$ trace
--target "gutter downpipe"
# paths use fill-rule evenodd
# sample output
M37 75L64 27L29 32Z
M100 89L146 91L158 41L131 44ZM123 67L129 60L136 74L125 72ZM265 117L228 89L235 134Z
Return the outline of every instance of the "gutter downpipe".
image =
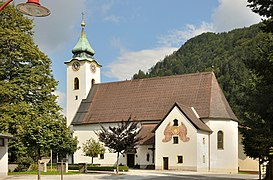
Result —
M211 170L211 132L209 135L209 144L208 148L209 152L208 151L209 157L209 166L208 164L209 168L208 166L209 173Z

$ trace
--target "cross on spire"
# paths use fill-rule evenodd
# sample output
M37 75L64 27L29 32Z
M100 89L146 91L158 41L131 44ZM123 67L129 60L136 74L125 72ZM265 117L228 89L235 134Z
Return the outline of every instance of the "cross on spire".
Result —
M80 37L75 47L72 49L73 57L74 58L89 59L93 60L93 56L95 53L95 52L92 48L86 36L85 31L84 13L82 13L82 20L81 25L82 29Z
M85 26L84 17L84 13L82 11L82 23L81 24L83 30Z

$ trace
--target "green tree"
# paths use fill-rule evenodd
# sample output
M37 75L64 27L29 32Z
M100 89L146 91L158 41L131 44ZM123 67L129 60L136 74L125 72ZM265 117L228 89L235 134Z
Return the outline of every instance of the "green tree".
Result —
M79 149L78 145L78 141L77 137L73 137L73 132L67 127L65 118L64 118L52 122L53 126L52 124L53 128L50 130L54 132L54 140L51 144L51 147L50 147L53 152L58 153L59 157L62 158L63 158L74 153L77 149Z
M254 61L250 61L248 65L255 73L255 76L253 76L253 82L247 86L245 90L246 94L245 101L245 111L246 117L243 122L243 125L248 128L242 130L243 136L244 137L243 142L244 148L247 155L254 158L259 158L262 162L266 162L268 163L266 179L273 179L273 156L270 152L273 145L273 123L272 119L273 111L273 101L272 103L273 95L273 35L268 35L260 42L259 46L260 54L261 54L260 59Z
M141 70L139 70L137 74L134 74L133 79L141 79L145 78L145 73Z
M133 122L130 116L129 119L118 124L118 126L114 127L109 126L108 128L101 126L101 130L97 134L99 138L99 141L103 142L105 146L111 149L115 153L117 153L116 170L117 174L118 172L119 158L120 154L123 154L130 151L134 149L137 144L142 138L138 136L140 130L138 127L138 123L134 121Z
M85 154L85 156L87 156L91 157L91 163L93 166L93 159L94 157L98 157L98 155L103 154L105 153L105 149L103 145L102 145L98 142L97 142L92 138L90 138L90 139L85 142L87 143L83 143L83 151Z
M21 100L27 95L26 86L24 82L23 84L24 75L22 72L27 68L28 64L20 61L25 57L30 59L35 49L27 56L27 52L24 50L28 49L29 45L32 40L31 38L33 34L32 30L33 26L31 20L23 17L23 15L17 13L11 6L7 6L0 14L0 100L1 98L0 107L0 131L2 132L9 133L16 136L19 130L23 128L24 120L24 116L28 113L29 107L27 103ZM12 155L8 160L14 161L21 156L25 156L25 148L21 141L11 141L9 150Z
M269 32L273 32L273 5L272 7L273 2L270 0L247 0L249 4L247 6L251 8L253 12L258 13L260 16L265 17L268 19L264 19L263 22L266 25L263 28L264 31Z
M40 159L41 155L48 154L50 149L63 152L74 152L78 141L72 137L70 129L66 127L65 119L60 112L61 108L56 102L57 96L52 93L56 90L57 82L53 77L51 67L51 60L43 53L39 49L33 40L32 21L16 11L15 7L9 4L0 14L0 103L0 132L14 135L18 138L10 142L10 161L16 161L18 157L25 156L30 156L36 160Z
M244 97L245 92L242 89L242 84L247 84L252 74L252 72L247 67L245 63L249 61L250 57L254 61L259 59L260 56L256 47L263 37L264 36L260 28L262 24L257 24L247 28L236 29L226 33L205 33L190 39L177 50L177 51L158 62L146 73L144 78L160 76L174 75L181 74L201 72L210 71L214 72L221 87L228 101L236 115L239 119L243 118L242 107L241 101ZM140 71L132 77L134 79L143 78L143 73Z
M245 99L245 111L246 117L243 123L248 128L243 129L243 143L246 154L254 158L259 158L263 162L267 162L266 179L273 179L273 156L272 152L273 144L273 101L272 103L273 95L273 38L272 31L273 25L272 21L273 15L273 1L251 0L247 1L251 4L247 5L252 9L252 11L260 15L269 18L263 21L264 25L261 29L265 32L255 48L258 50L259 58L255 60L251 59L247 64L248 66L255 74L252 79L254 82L247 85L246 88L247 95Z
M250 4L246 5L251 8L253 12L257 13L261 16L264 16L269 18L273 17L273 5L272 7L273 2L270 0L248 0L246 1Z

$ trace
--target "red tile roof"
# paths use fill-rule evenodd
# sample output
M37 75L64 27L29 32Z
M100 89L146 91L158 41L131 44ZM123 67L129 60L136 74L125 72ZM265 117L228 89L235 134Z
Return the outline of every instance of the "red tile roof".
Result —
M154 145L155 141L155 135L154 133L156 130L165 119L164 117L159 123L142 123L140 133L139 131L138 137L139 135L143 139L138 142L139 145ZM203 130L203 131L212 132L210 128L200 119L199 119L191 108L178 103L175 103L168 113L164 116L166 117L172 110L175 106L179 108L182 113L183 113L196 129Z
M144 123L141 125L141 129L138 135L139 136L143 139L138 142L138 144L143 145L153 145L155 142L155 136L153 132L153 129L158 125L156 124Z
M116 122L127 119L131 115L132 118L137 121L158 121L163 119L175 102L190 107L194 107L201 119L209 118L226 119L237 120L237 119L229 105L215 77L214 73L210 72L206 72L202 73L197 73L163 77L150 78L137 80L132 80L108 83L94 84L86 100L83 100L72 122L72 125L93 123Z
M160 122L153 130L154 133L156 130L165 119L168 115L173 109L174 107L178 107L179 109L184 115L191 123L195 128L201 130L209 132L212 132L210 128L200 119L197 116L191 107L188 107L184 105L177 103L175 103L168 113L165 116Z

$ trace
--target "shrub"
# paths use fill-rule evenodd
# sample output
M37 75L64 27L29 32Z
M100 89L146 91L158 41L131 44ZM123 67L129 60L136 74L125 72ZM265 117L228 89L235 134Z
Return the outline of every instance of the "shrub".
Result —
M77 164L68 164L68 169L71 170L79 170L79 165Z
M116 168L113 166L94 166L88 165L87 168L87 170L102 171L112 171Z
M119 171L126 171L126 173L129 169L129 167L127 166L119 166Z
M112 166L92 166L88 165L87 169L89 170L98 171L113 171L117 168L116 167ZM128 169L128 166L119 166L119 171L128 171L129 167Z
M31 164L34 164L34 162L32 158L30 157L20 157L20 159L19 157L17 161L18 165L18 166L15 170L15 172L23 172L28 170Z
M155 169L155 165L151 164L152 165L148 165L147 164L146 169L152 169L150 170L154 169L153 170Z
M38 171L38 165L39 164L33 163L29 166L28 171Z
M113 166L101 166L97 164L92 164L94 165L88 164L87 166L87 170L94 171L114 171L116 168ZM79 170L79 164L69 164L68 167L69 170ZM129 167L128 169L128 166L119 166L119 170L122 171L128 171Z

